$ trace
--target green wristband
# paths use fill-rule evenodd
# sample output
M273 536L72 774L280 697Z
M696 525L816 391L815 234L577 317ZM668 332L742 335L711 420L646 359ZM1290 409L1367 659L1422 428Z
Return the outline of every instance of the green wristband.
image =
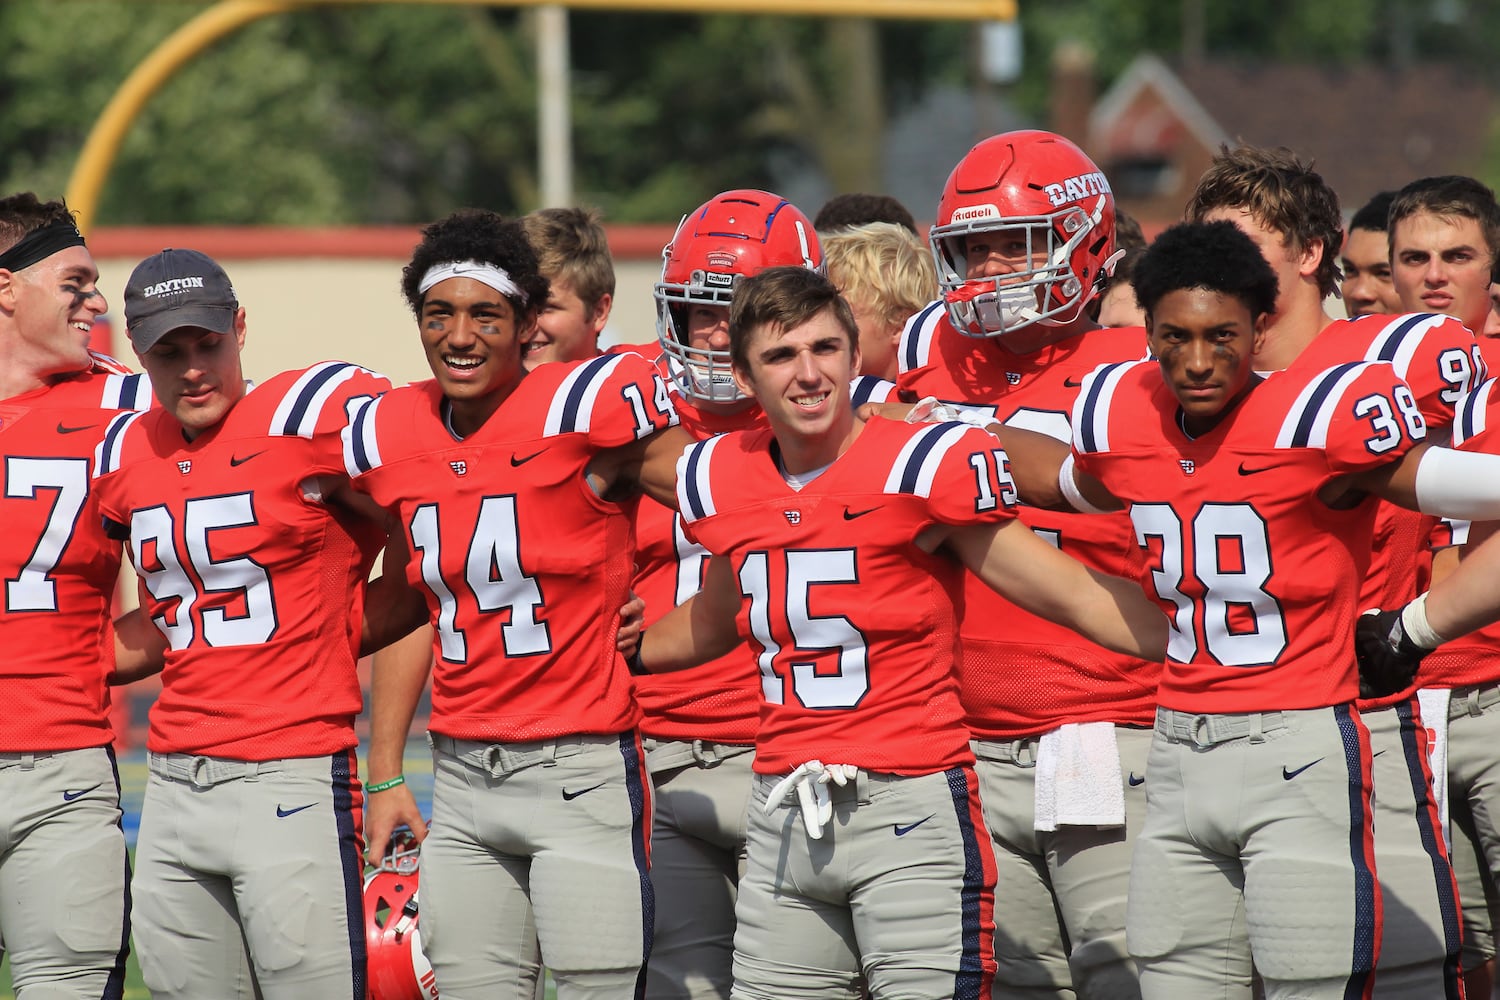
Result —
M399 786L405 784L405 780L404 775L399 775L388 780L368 785L365 788L366 793L372 794L388 790Z

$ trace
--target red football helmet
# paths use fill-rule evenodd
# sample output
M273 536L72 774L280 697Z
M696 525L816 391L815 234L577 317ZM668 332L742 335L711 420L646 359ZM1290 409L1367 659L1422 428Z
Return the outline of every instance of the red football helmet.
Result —
M422 951L418 920L418 850L414 837L408 831L395 835L380 865L366 877L363 894L367 956L367 995L370 1000L438 1000L439 996L431 967Z
M694 305L730 306L735 282L770 267L788 265L817 269L822 267L822 251L812 223L804 213L776 194L745 188L719 194L683 218L665 251L662 278L653 288L658 307L657 337L666 354L673 382L683 394L696 400L726 402L743 398L732 378L729 351L690 346L688 334L689 309Z
M998 134L975 145L956 166L944 187L930 241L950 321L961 334L978 337L1000 336L1034 323L1055 326L1076 321L1115 261L1115 206L1109 184L1096 165L1071 141L1046 131L1027 130ZM969 279L966 252L970 238L983 233L993 251L1016 258L1016 268L1004 274Z

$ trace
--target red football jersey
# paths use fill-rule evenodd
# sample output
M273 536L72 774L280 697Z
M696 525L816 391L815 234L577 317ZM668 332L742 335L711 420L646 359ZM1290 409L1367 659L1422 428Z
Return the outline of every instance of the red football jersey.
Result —
M866 423L845 454L800 491L791 489L776 466L769 430L725 434L693 446L678 463L678 497L686 530L716 555L729 558L744 598L736 625L749 640L760 672L763 699L754 770L779 774L811 759L852 764L882 773L921 774L972 761L952 669L957 652L955 607L964 570L954 559L923 552L913 541L930 524L981 524L1013 518L1014 490L1003 453L990 435L961 424L910 425L877 418Z
M694 669L635 678L635 693L642 712L641 733L662 740L705 740L718 743L751 744L755 740L760 708L759 680L753 656L743 644L726 655ZM648 626L700 590L709 555L704 547L686 536L678 513L648 498L642 498L634 514L636 558L632 591L646 603L645 622ZM682 425L699 441L732 430L765 428L766 420L758 404L730 413L701 409L675 392L672 399Z
M1127 657L1094 644L1068 628L1021 610L970 576L965 585L966 608L959 623L963 644L960 691L973 734L984 739L1007 739L1040 734L1068 722L1104 721L1148 726L1153 722L1161 665ZM955 332L939 302L918 314L905 328L898 352L901 360L900 389L955 402L983 405L999 422L1069 440L1069 415L1084 377L1102 364L1138 360L1146 355L1145 333L1141 328L1103 329L1076 336L1027 355L1013 353L1002 338L978 340ZM1138 579L1143 569L1127 515L1082 515L1021 506L1017 513L1036 533L1082 563L1109 574Z
M531 371L478 432L461 439L450 430L443 393L432 380L396 389L359 411L345 437L346 462L355 486L398 515L412 553L407 578L424 592L436 631L431 730L454 738L511 742L541 740L574 733L610 733L629 729L639 720L628 671L614 644L620 607L627 598L634 556L628 504L597 497L584 476L597 453L647 437L677 421L666 387L653 366L633 353L618 353L574 363L550 363Z
M1411 390L1427 424L1429 437L1440 440L1447 436L1458 400L1485 377L1486 365L1474 336L1459 320L1440 314L1421 313L1391 316L1375 315L1331 322L1297 359L1294 367L1318 370L1346 361L1389 361ZM1359 596L1359 609L1399 607L1429 587L1431 568L1431 537L1438 519L1384 501L1378 501L1369 568ZM1410 700L1416 684L1382 699L1360 700L1360 708L1368 709Z
M6 562L0 636L8 652L0 663L0 698L7 707L8 723L0 737L0 752L15 753L70 750L110 744L108 678L114 662L110 609L122 548L103 533L96 498L90 492L94 452L112 418L122 409L150 403L150 388L142 375L121 375L112 370L83 374L0 402L0 450L4 463L4 492L0 499L0 519L10 546Z
M97 492L102 513L128 540L130 555L147 591L147 611L169 641L161 693L151 711L148 747L155 752L192 752L245 760L319 756L355 745L353 722L363 703L355 671L365 582L385 537L381 527L316 499L328 476L344 480L340 433L352 406L389 388L387 379L353 365L329 362L282 374L249 391L219 424L188 442L173 414L159 409L114 420L97 452Z
M1386 363L1348 363L1321 371L1296 368L1266 378L1206 435L1192 439L1179 424L1179 406L1154 361L1105 367L1087 378L1073 416L1076 462L1127 504L1140 546L1145 550L1152 588L1171 622L1168 657L1160 688L1160 704L1184 712L1223 713L1307 709L1350 702L1358 693L1352 643L1359 587L1367 568L1376 502L1370 496L1350 509L1332 510L1317 497L1318 490L1335 478L1387 463L1408 451L1426 430L1409 389Z
M1423 660L1418 676L1421 686L1456 688L1491 684L1500 678L1500 623L1493 623L1480 629L1442 644ZM1460 402L1452 431L1453 446L1464 451L1500 453L1500 380L1488 379ZM1455 543L1463 543L1467 538L1454 538Z

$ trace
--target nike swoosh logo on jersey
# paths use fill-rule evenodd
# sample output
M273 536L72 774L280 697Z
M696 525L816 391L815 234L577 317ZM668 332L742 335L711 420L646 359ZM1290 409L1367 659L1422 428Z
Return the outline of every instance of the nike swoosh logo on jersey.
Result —
M846 506L843 513L843 518L847 521L851 521L859 518L874 512L881 508L877 507L859 511L853 511Z
M1063 384L1065 388L1081 388L1082 383L1081 379L1064 378Z
M934 817L931 815L923 819L908 825L904 826L897 824L893 826L894 835L900 838Z
M58 422L56 430L58 434L70 434L90 430L98 425L67 426L60 422Z
M1296 777L1309 768L1320 762L1325 758L1320 758L1293 770L1288 770L1284 764L1283 769L1283 780L1291 780Z
M519 467L539 456L545 452L548 448L544 448L525 457L521 457L513 453L510 460L512 467Z
M253 459L264 453L264 448L260 451L254 452L248 455L242 457L238 456L232 456L230 460L230 466L236 467Z
M1382 750L1375 751L1372 755L1372 758L1377 757L1386 752L1383 748Z
M66 802L72 802L88 794L101 786L101 783L86 789L75 791L66 789L63 793L63 800Z
M1132 788L1143 784L1146 780L1144 776L1138 777L1134 772L1130 772L1128 779L1128 783Z
M306 805L290 809L286 809L278 804L276 814L278 818L285 818L305 810L312 808L316 803Z
M604 782L572 793L564 788L561 793L562 797L565 801L570 801L599 788L603 786Z
M1256 468L1247 468L1245 464L1241 462L1238 468L1238 474L1242 476L1247 476L1270 471L1278 466L1268 466Z

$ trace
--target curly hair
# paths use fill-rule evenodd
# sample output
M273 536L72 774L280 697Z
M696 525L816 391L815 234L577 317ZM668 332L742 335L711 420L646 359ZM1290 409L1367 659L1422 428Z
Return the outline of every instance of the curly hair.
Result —
M1322 297L1332 295L1341 276L1336 259L1343 237L1342 217L1337 194L1313 168L1313 161L1304 160L1285 147L1271 149L1242 144L1232 149L1223 145L1199 181L1184 211L1185 219L1201 222L1209 211L1220 208L1245 211L1272 232L1281 235L1282 243L1300 254L1316 240L1322 241L1323 253L1315 274Z
M63 200L54 200L43 202L32 192L23 192L0 199L0 253L10 249L29 233L58 221L75 222L74 215Z
M524 298L507 296L520 318L535 315L549 296L549 282L540 273L536 257L520 222L487 210L462 209L422 229L423 237L402 272L401 289L414 315L420 316L423 302L419 286L424 275L434 266L458 261L473 260L494 265L504 270L519 288Z
M1185 289L1201 289L1238 298L1250 311L1252 320L1274 310L1278 289L1278 278L1257 247L1243 231L1232 222L1221 220L1212 222L1184 222L1168 228L1147 247L1137 263L1133 283L1138 303L1150 318L1162 298L1172 292Z

